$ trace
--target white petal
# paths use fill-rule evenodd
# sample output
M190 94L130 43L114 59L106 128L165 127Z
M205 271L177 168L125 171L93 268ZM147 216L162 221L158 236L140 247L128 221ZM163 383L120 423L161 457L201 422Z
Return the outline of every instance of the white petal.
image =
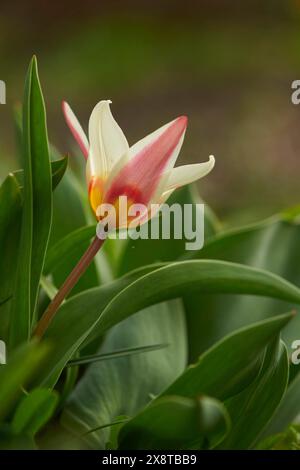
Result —
M215 158L211 155L208 161L203 163L186 165L180 166L172 170L169 174L168 178L166 182L166 190L173 189L193 182L207 175L213 168L215 164Z
M106 177L117 162L124 154L128 153L129 147L126 138L121 129L112 116L110 109L110 101L101 101L94 108L89 121L89 129L90 151L88 162L90 167L89 172L92 175L96 175Z
M81 149L83 154L86 159L88 158L89 150L89 143L85 133L82 128L77 118L68 103L64 101L62 105L63 112L67 123L73 135Z

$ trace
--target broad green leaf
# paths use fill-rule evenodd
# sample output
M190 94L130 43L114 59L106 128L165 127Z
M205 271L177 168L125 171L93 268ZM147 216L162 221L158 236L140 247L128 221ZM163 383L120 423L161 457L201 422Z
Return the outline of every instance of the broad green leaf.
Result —
M241 265L213 260L202 260L200 261L190 261L173 263L162 267L138 279L116 296L102 313L97 326L98 329L104 331L134 312L160 301L185 295L190 292L219 293L235 293L267 296L289 300L293 299L298 304L300 300L299 289L281 278L266 271L256 269Z
M189 397L194 397L200 394L206 394L223 400L238 393L254 380L260 368L262 360L262 355L267 344L276 337L282 329L292 318L292 314L285 314L244 328L226 337L201 355L197 363L190 366L168 389L164 391L163 395L179 395Z
M40 276L42 272L50 231L52 214L52 189L51 172L46 125L45 108L38 77L36 60L34 57L30 64L25 85L23 116L23 138L22 142L24 163L24 196L20 244L18 256L18 268L14 293L12 301L10 336L11 345L15 346L29 338L31 325L33 320L39 286Z
M156 400L143 411L121 428L119 436L119 449L146 449L154 450L173 449L194 448L196 442L198 446L204 445L209 446L213 445L225 436L229 429L230 423L228 415L224 406L218 401L205 396L190 398L179 396L165 396Z
M58 396L56 392L46 389L35 389L26 396L20 403L13 417L12 424L13 431L17 434L24 434L33 436L46 424L53 414L58 401Z
M62 369L78 348L90 335L90 339L102 335L107 330L124 319L148 306L193 292L205 292L216 293L221 292L271 296L283 298L299 304L300 298L299 289L279 277L264 271L235 264L216 261L200 260L174 263L159 268L155 266L145 267L106 285L86 291L71 298L62 305L45 335L55 346L51 360L44 372L41 382L53 383L53 373L59 375ZM226 321L227 311L223 313Z
M291 315L287 314L245 328L227 337L202 355L197 363L189 367L185 372L142 412L122 427L120 434L121 448L132 448L136 445L140 448L152 449L189 447L197 442L196 434L193 439L187 430L180 432L180 422L172 423L172 416L176 419L176 408L168 415L161 406L161 400L166 399L168 404L168 397L174 395L187 399L193 399L208 394L218 397L223 400L233 396L231 403L241 405L238 401L245 394L255 409L239 406L228 406L234 418L238 415L242 422L236 433L239 422L233 421L234 427L225 442L234 436L241 435L243 440L246 434L248 439L256 435L266 423L278 405L286 386L288 373L286 351L284 355L277 347L272 347L271 353L264 359L264 351L269 342L276 338L276 346L278 342L277 338L280 331L290 319ZM177 437L177 442L163 442L164 432ZM223 433L209 445L214 448L222 439ZM270 395L276 383L277 392ZM260 415L256 414L256 408L260 409ZM190 431L194 429L190 421ZM228 447L222 442L221 447ZM194 409L194 417L198 415ZM248 418L243 420L245 413ZM198 442L198 449L202 441Z
M225 441L221 443L220 448L225 449L247 449L253 447L264 429L277 409L286 389L288 381L288 357L285 345L276 338L267 349L266 356L261 370L254 382L246 389L226 403L232 422L232 429Z
M27 386L31 381L35 379L37 374L45 363L45 359L48 354L49 348L45 344L29 343L18 348L12 355L8 357L8 361L6 365L0 366L0 420L2 420L9 415L17 400L22 395L22 388Z
M244 264L258 268L265 269L283 277L296 285L300 286L300 253L299 249L300 229L295 212L287 219L287 215L273 217L261 223L240 229L231 230L218 235L208 241L204 248L195 255L200 259L216 259ZM204 295L199 292L184 298L187 312L187 320L189 336L190 356L191 361L195 360L199 354L227 334L241 327L266 318L292 307L272 298L259 299L246 296L240 296ZM289 323L283 332L283 337L289 349L293 340L300 337L300 317L296 317L293 321ZM226 313L226 321L223 320Z
M300 374L298 373L294 380L290 383L288 388L278 409L273 417L264 433L264 436L269 436L276 433L284 431L287 426L295 421L300 413Z
M114 422L121 415L131 416L141 409L150 401L152 396L156 396L185 369L187 357L187 349L184 319L184 313L181 301L174 300L167 303L163 303L149 308L127 319L112 329L108 334L100 350L100 354L107 354L116 349L124 349L130 347L141 348L150 343L168 343L168 347L154 351L145 350L143 353L116 358L112 361L104 361L92 364L88 369L70 397L69 401L63 415L63 425L79 436L85 434L84 439L92 448L104 448L109 438L109 428L100 429L96 432L86 434L89 430L97 428L104 424Z
M139 267L156 262L160 262L173 261L185 253L185 239L174 239L174 231L173 222L171 221L170 239L162 239L162 233L160 233L159 239L141 239L133 240L129 238L124 250L119 261L119 274L124 274ZM195 215L197 211L197 204L203 203L197 194L195 187L185 186L176 191L168 200L169 205L178 204L182 207L186 204L192 204L192 215L190 219L191 224L195 225ZM205 206L205 223L204 227L205 231L205 238L208 238L219 230L219 224L215 216L209 208ZM187 221L182 220L182 231L183 235ZM149 223L144 225L142 230L148 230Z

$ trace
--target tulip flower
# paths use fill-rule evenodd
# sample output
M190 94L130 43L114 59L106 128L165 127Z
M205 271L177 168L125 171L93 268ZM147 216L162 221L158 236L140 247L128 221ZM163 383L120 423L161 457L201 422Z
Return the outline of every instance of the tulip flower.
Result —
M182 145L187 125L187 118L182 116L161 127L130 147L125 136L113 117L110 110L110 101L102 101L97 104L92 112L89 122L89 140L68 103L63 102L63 110L67 123L81 150L86 160L86 177L90 204L96 218L101 222L101 205L112 207L118 211L120 198L126 196L130 205L143 205L146 209L145 213L141 213L132 220L127 213L125 217L118 217L113 228L117 229L144 223L154 214L149 208L153 205L158 206L165 202L176 188L193 182L208 174L214 166L214 157L210 156L207 162L182 166L174 167ZM96 237L50 303L38 324L35 333L39 338L43 335L61 304L85 271L103 244L104 239Z
M161 127L130 147L124 134L112 115L110 109L110 101L105 100L98 103L93 110L89 122L89 140L86 136L79 122L67 102L63 102L63 111L68 125L82 152L87 161L86 170L86 175L90 204L95 216L99 219L98 209L102 204L118 207L120 196L126 196L130 204L136 204L148 207L147 214L140 214L136 220L122 219L125 228L130 220L130 226L137 225L148 220L151 205L159 205L165 202L175 189L182 186L193 182L208 174L214 166L214 157L210 156L207 162L174 167L182 145L187 125L187 118L182 116Z

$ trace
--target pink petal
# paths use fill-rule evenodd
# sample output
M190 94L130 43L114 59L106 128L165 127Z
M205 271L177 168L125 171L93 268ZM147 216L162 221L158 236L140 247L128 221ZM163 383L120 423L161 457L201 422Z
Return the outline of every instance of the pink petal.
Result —
M171 161L174 166L174 154L177 159L187 124L187 118L183 116L173 121L168 125L164 126L161 131L153 133L153 139L145 138L146 144L143 148L139 143L137 154L132 157L113 179L105 197L105 202L114 203L120 195L126 195L132 203L141 203L147 205L156 190L162 176Z
M70 107L67 102L63 101L62 104L62 108L67 124L70 129L82 152L86 160L88 159L89 149L89 143L87 138L79 122L74 113Z

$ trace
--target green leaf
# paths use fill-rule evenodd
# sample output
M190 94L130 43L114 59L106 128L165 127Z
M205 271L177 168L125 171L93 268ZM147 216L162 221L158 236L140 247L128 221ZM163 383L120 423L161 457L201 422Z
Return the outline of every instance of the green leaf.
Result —
M295 421L298 416L300 412L300 374L298 373L294 380L290 383L288 388L278 409L269 424L263 435L264 436L269 436L276 433L284 431L287 426L291 423Z
M67 367L73 367L79 365L91 364L91 363L104 361L108 360L121 358L137 354L159 350L168 347L168 344L152 344L154 345L149 345L131 348L120 349L111 352L82 356L80 358L71 360L67 363Z
M226 337L201 355L197 363L190 366L168 389L164 391L164 395L180 395L190 397L194 397L200 394L206 394L223 400L238 393L253 381L261 367L262 355L266 346L281 330L292 318L293 314L285 314L244 328Z
M66 172L68 165L68 157L65 157L57 160L51 161L52 182L52 190L53 190L58 186Z
M62 179L64 175L67 168L68 163L68 159L69 158L65 157L58 160L52 161L51 162L52 185L52 190L54 190L58 185ZM12 173L15 177L22 194L24 187L24 170L20 169L21 170L17 170Z
M46 356L48 355L49 349L47 345L34 343L30 343L19 347L9 358L6 365L0 366L0 421L8 416L16 402L22 393L22 388L27 386L31 381L35 379L42 366L44 365Z
M13 417L12 424L13 431L17 434L24 434L33 436L47 423L54 413L58 400L58 396L56 392L45 389L35 389L24 398L19 405Z
M57 286L61 285L88 247L91 241L91 239L95 237L96 229L96 225L92 225L79 228L70 233L51 246L47 253L44 270L45 275L52 275ZM92 264L84 274L75 289L73 290L71 295L99 284L99 283L94 264Z
M106 354L115 349L123 349L134 346L138 349L150 343L169 343L168 347L153 352L145 349L143 353L116 358L112 361L104 361L95 363L90 366L71 395L63 415L63 424L74 433L80 436L86 434L83 438L90 446L98 449L105 448L107 442L110 438L109 428L100 429L96 432L85 434L92 429L99 428L104 424L116 421L119 415L133 415L142 408L150 401L152 396L156 396L185 369L187 357L187 349L183 309L181 301L175 300L151 307L127 319L112 329L108 334L100 350L100 354Z
M300 450L300 425L291 425L283 432L269 437L265 439L256 446L256 450Z
M14 106L13 111L13 115L14 131L15 135L16 151L17 149L16 154L17 162L21 164L22 164L22 108L20 103L19 103Z
M13 175L9 175L4 181L0 188L0 249L1 253L0 260L0 302L0 338L7 342L8 338L8 333L11 303L15 279L18 249L21 214L21 197L17 182Z
M267 296L300 302L300 290L295 286L269 272L241 265L213 260L199 260L174 263L162 267L140 278L118 294L103 312L96 327L104 331L134 312L160 301L181 296L193 291L209 293L237 293Z
M199 260L175 263L157 269L157 266L146 267L106 285L86 291L70 299L62 305L45 335L55 346L55 350L41 380L51 384L54 379L51 373L60 374L62 369L81 344L90 336L90 340L101 335L107 330L124 319L148 306L195 291L212 293L225 292L273 296L296 302L300 301L299 289L279 277L264 271L235 264L216 261Z
M203 396L195 398L188 398L180 396L166 396L156 400L137 416L131 420L121 428L119 436L119 449L148 449L152 450L173 449L194 448L196 442L199 447L204 444L210 446L217 442L225 436L229 429L229 418L225 408L221 403L216 400Z
M197 401L197 397L209 394L223 400L236 395L231 399L233 403L246 393L255 409L239 406L228 406L235 419L237 413L241 419L247 414L247 418L240 424L233 420L234 427L226 441L240 434L249 438L259 431L273 412L284 392L287 380L287 357L277 347L272 349L272 354L268 355L267 359L263 359L266 346L274 338L290 319L292 315L286 314L245 328L227 337L202 355L197 363L191 366L155 400L143 411L122 427L120 434L120 448L144 448L148 449L183 448L199 448L200 445L214 447L224 438L229 426L223 426L223 432L214 434L214 439L208 444L200 440L195 429L196 409L192 414L194 421L186 422L186 427L179 421L175 424L178 409L171 407L168 400L171 395ZM276 385L277 389L274 397L270 398L270 388ZM182 412L183 416L188 419L188 412ZM223 418L220 422L227 423L223 411ZM166 410L164 410L164 397L166 401ZM260 415L256 414L256 409L260 409ZM228 447L222 443L221 447ZM222 414L219 409L219 418ZM248 422L250 426L248 431Z
M300 237L300 225L298 224L297 213L293 212L288 221L286 215L279 215L262 222L240 229L229 230L210 239L201 251L188 255L203 259L216 259L244 264L254 267L267 270L283 277L296 285L300 285L300 252L298 248ZM229 333L248 324L268 318L277 312L281 312L293 307L272 298L252 298L248 296L241 296L205 295L195 292L184 299L187 314L190 354L190 361L193 362L201 352ZM297 316L283 331L283 338L289 350L295 336L295 331L300 331L300 317ZM226 311L226 321L222 320Z
M51 167L52 175L52 189L54 190L61 180L64 175L67 168L68 162L68 157L60 158L59 154L54 148L50 146ZM22 110L20 105L15 106L13 116L14 118L16 142L17 146L17 151L16 155L18 159L18 163L22 166L23 162L22 156L23 152L22 146L23 144L22 113ZM24 183L24 174L23 170L18 170L13 172L13 174L16 178L22 190L23 189Z
M226 405L232 420L232 430L225 440L219 447L223 449L247 449L253 447L266 426L275 412L286 390L288 379L288 357L285 345L276 338L268 348L261 372L253 383L245 390L238 395L227 402Z
M0 267L0 276L1 280L0 285L0 336L3 340L8 341L8 331L11 306L17 266L18 251L22 213L23 193L23 170L18 170L7 177L2 184L0 188L0 246L1 250ZM63 159L52 163L52 184L58 184L59 180L63 174L67 159Z
M36 450L37 447L32 437L25 435L20 435L16 436L11 429L12 428L2 425L0 429L0 450L6 450L4 451L13 450Z
M22 218L21 235L18 258L18 267L15 290L15 294L12 300L12 305L10 331L11 346L15 346L29 338L32 323L36 304L40 278L42 271L50 232L52 212L52 192L51 169L49 155L44 103L38 77L36 59L32 58L26 79L25 88L23 114L23 140L24 162L24 198Z

